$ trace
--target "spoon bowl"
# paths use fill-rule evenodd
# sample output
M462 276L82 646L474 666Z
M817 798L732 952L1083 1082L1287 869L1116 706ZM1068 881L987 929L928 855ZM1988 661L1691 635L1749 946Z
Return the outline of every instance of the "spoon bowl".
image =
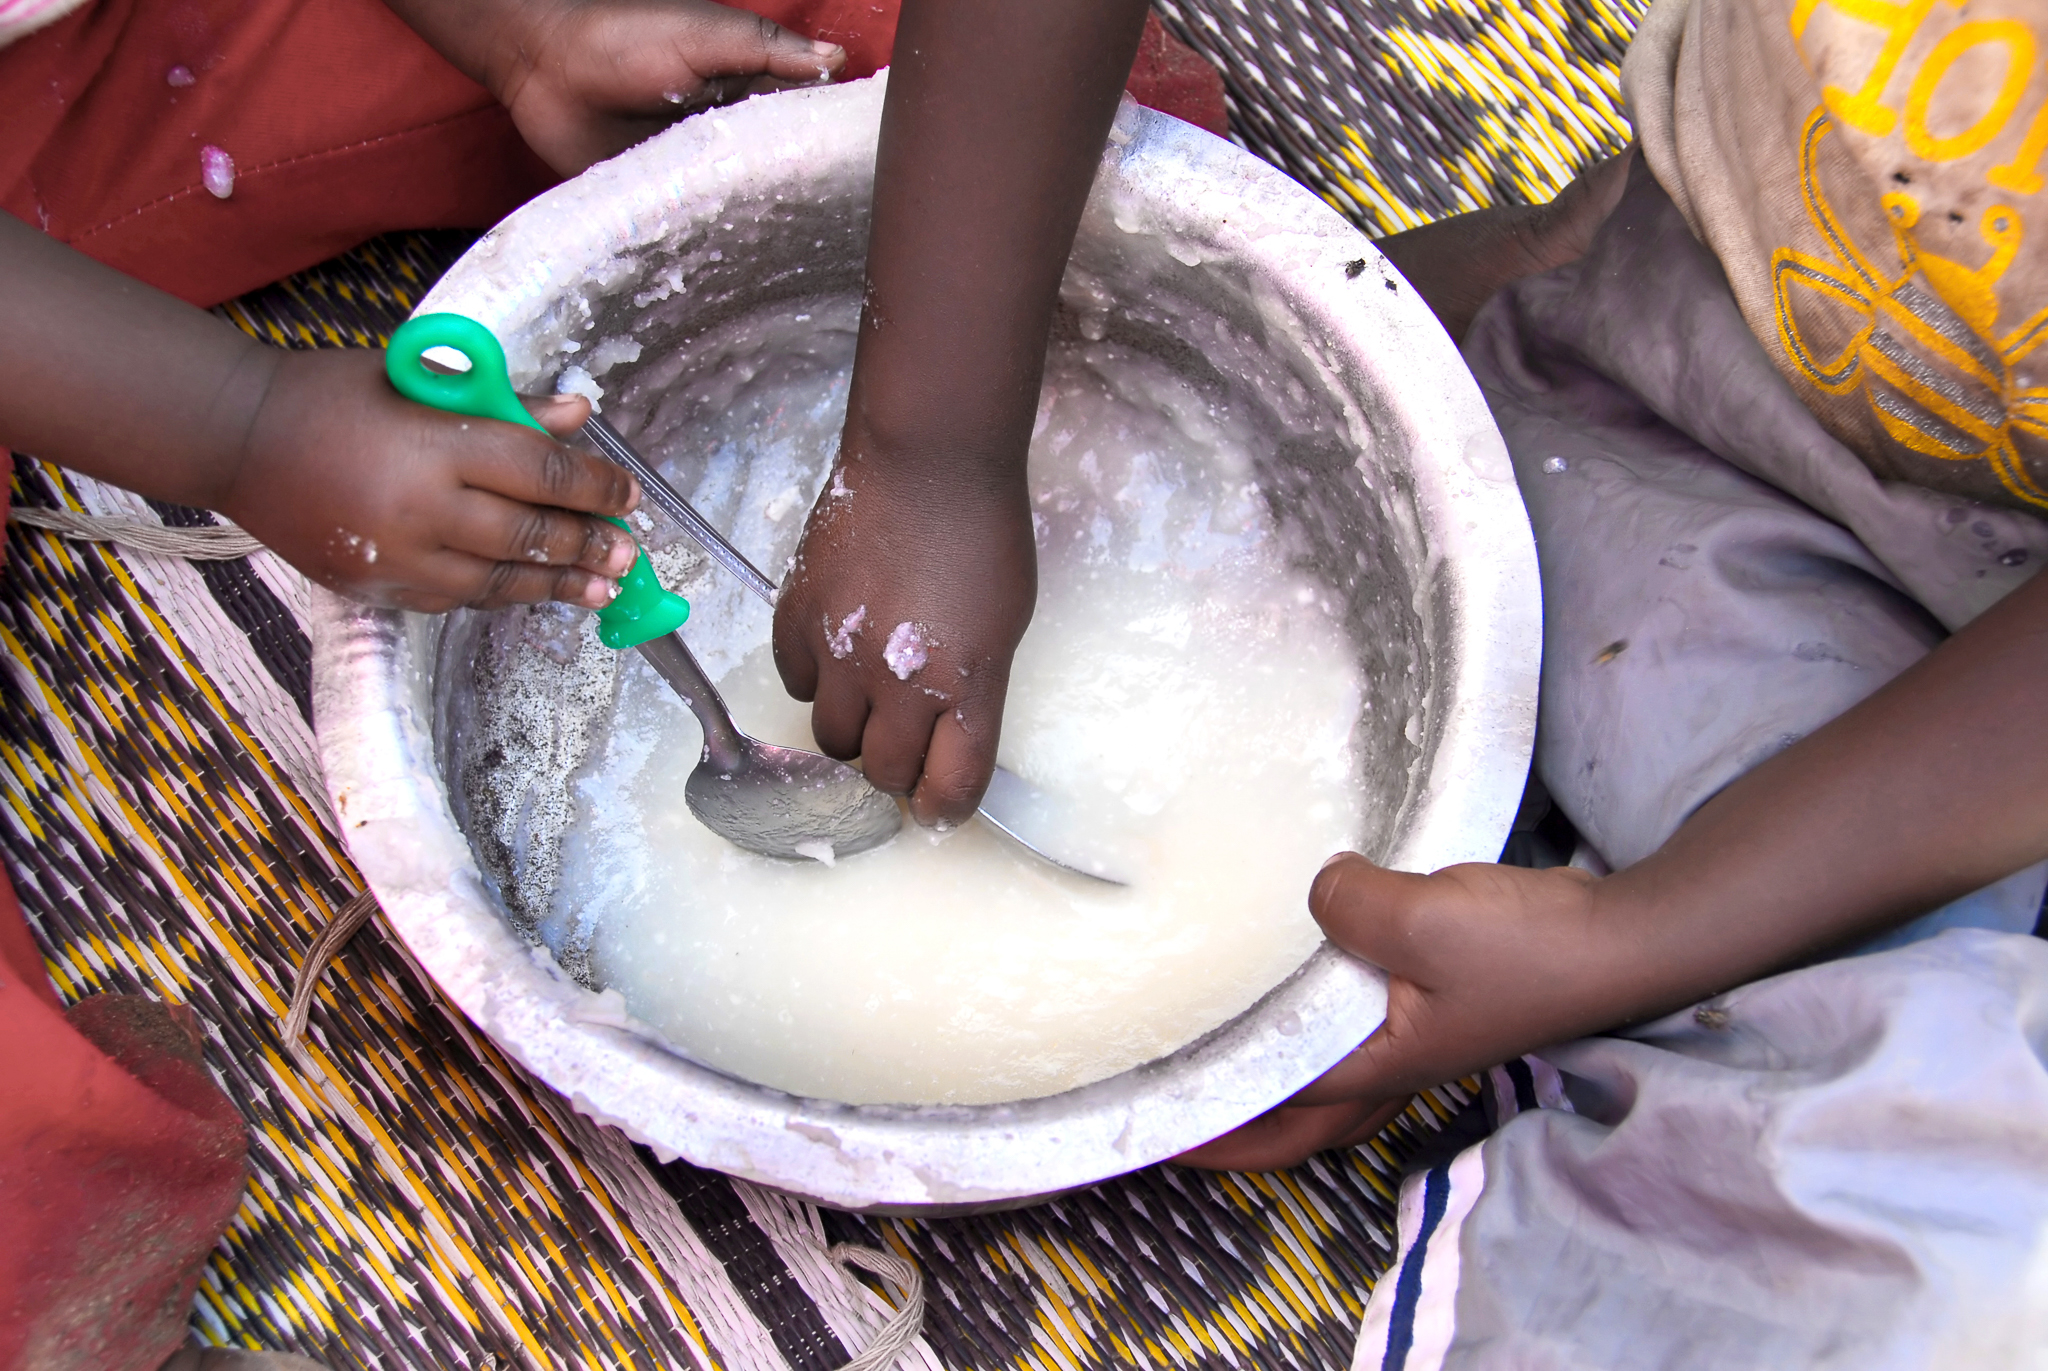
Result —
M818 860L827 863L886 843L901 829L901 808L852 767L816 753L760 742L737 729L723 701L680 636L672 633L639 645L639 650L697 716L704 735L704 753L685 784L685 803L702 824L735 845L773 858Z

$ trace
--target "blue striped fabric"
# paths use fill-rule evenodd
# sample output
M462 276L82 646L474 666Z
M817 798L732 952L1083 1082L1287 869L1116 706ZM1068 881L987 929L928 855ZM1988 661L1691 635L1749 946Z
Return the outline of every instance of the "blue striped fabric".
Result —
M1448 1162L1432 1169L1426 1174L1422 1217L1419 1229L1410 1243L1396 1279L1395 1295L1382 1371L1405 1371L1406 1361L1413 1343L1415 1313L1421 1294L1424 1265L1430 1242L1445 1213L1451 1187Z

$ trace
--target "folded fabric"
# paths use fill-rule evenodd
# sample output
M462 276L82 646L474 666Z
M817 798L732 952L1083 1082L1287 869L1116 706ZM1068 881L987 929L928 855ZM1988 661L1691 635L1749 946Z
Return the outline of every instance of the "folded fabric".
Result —
M7 879L0 876L0 1167L0 1367L55 1371L150 1371L182 1344L202 1264L241 1201L247 1175L245 1130L241 1114L206 1071L197 1021L188 1009L137 995L100 995L61 1009Z

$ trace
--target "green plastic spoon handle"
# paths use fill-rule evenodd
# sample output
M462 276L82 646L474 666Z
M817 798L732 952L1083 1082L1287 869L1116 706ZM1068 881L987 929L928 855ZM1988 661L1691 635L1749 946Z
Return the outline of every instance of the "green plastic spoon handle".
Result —
M544 427L529 413L510 384L503 348L490 329L465 315L439 313L414 316L393 332L386 356L386 369L393 386L408 399L441 411L524 425L545 433ZM688 618L689 602L662 587L643 549L619 584L618 594L598 615L600 640L617 651L675 632ZM425 353L438 347L451 350L468 360L468 370L457 372L435 370L426 365ZM626 530L624 521L612 517L609 522Z
M489 328L464 315L441 313L412 317L394 331L386 354L387 372L394 387L410 400L447 412L519 424L545 432L543 426L531 415L511 386L503 348ZM462 355L470 364L463 372L435 371L425 364L424 353L442 347Z

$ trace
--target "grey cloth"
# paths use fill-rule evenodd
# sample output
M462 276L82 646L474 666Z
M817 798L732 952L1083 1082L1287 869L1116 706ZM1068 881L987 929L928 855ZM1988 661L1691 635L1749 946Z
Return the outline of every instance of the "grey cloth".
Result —
M1536 534L1547 618L1536 766L1551 795L1612 867L1653 852L1698 804L1762 760L1855 704L2033 573L2048 555L2048 522L1915 487L1878 481L1804 409L1749 332L1719 268L1639 161L1622 201L1580 263L1518 283L1489 304L1474 323L1464 349L1506 439Z
M1675 1369L2014 1367L2048 1361L2048 947L2030 936L2048 874L2037 866L1933 913L1853 956L1774 977L1622 1036L1587 1039L1543 1054L1561 1083L1455 1162L1410 1180L1396 1270L1375 1289L1360 1342L1358 1367ZM1642 168L1581 263L1513 286L1479 315L1465 347L1512 452L1538 543L1547 621L1536 769L1560 807L1612 866L1643 858L1728 781L1863 699L2033 572L2048 553L2048 526L2029 516L1878 481L1804 410L1749 333L1717 264Z
M1483 1185L1459 1236L1464 1258L1446 1367L1889 1371L1894 1368L2038 1366L2048 1359L2048 1072L2048 942L1958 929L1912 946L1777 976L1620 1038L1591 1038L1547 1053L1576 1109L1521 1112L1482 1147Z

